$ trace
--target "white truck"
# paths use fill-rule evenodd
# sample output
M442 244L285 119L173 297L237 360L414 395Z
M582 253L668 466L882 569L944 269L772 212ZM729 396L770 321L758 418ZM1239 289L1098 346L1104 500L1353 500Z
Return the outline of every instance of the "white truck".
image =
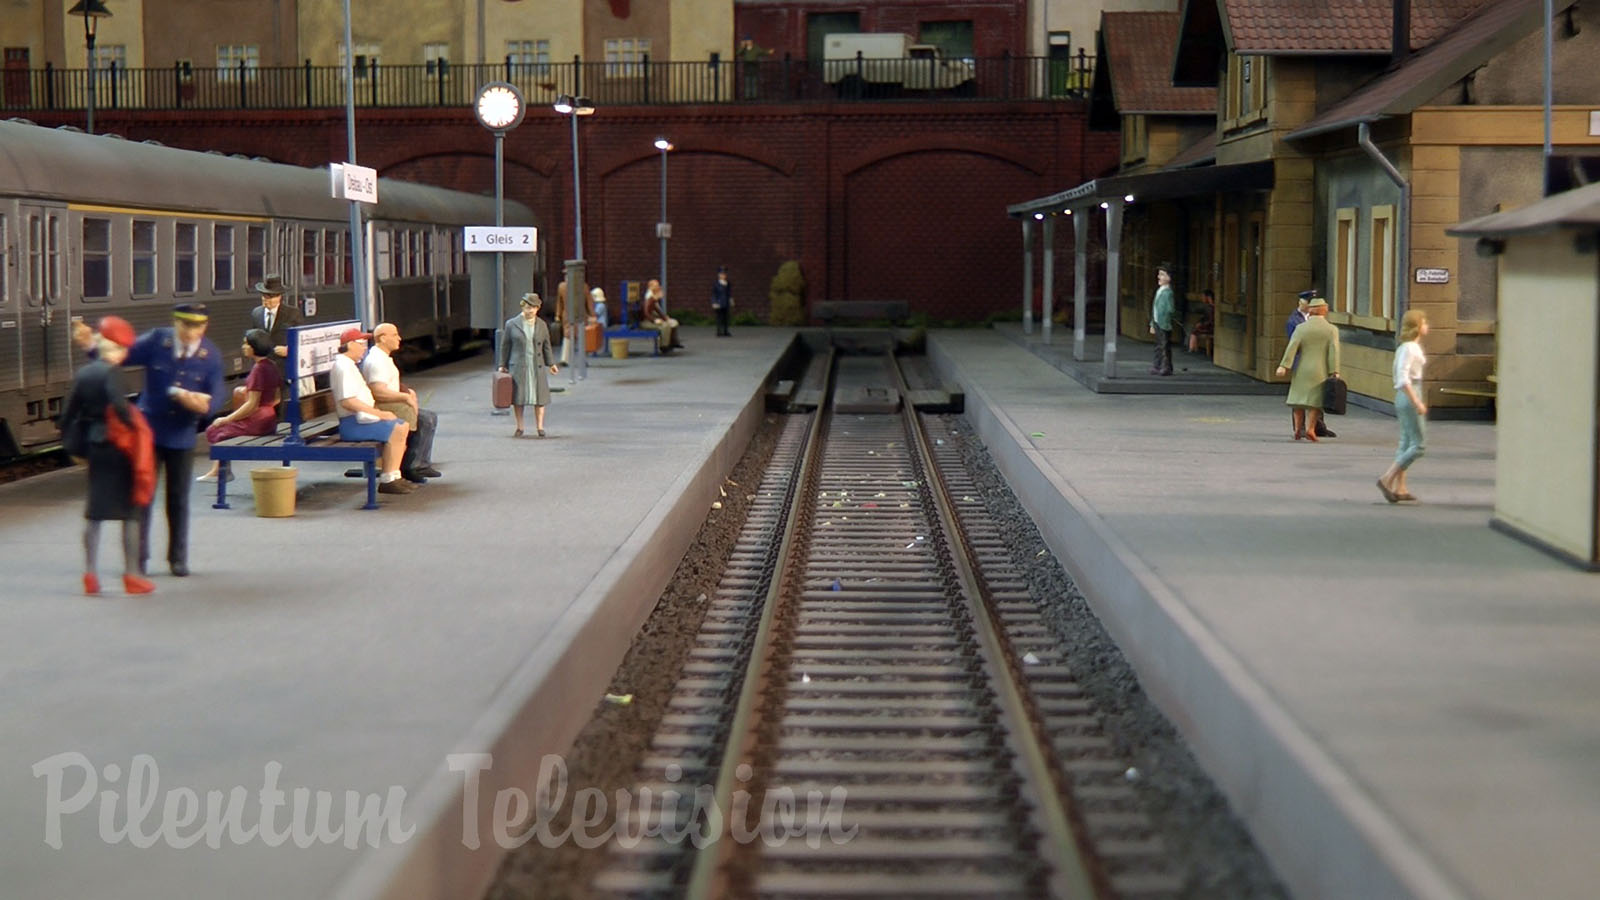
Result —
M840 93L881 90L890 87L898 87L908 91L947 91L959 89L971 83L975 76L974 66L969 61L944 59L938 47L928 44L916 44L911 36L901 33L837 33L826 36L824 47L824 81L837 87Z

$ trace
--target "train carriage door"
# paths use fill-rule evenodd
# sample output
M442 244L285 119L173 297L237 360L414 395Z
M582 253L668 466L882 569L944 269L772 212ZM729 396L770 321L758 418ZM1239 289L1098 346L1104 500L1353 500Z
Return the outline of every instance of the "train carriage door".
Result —
M16 230L16 203L0 201L0 393L20 388L23 376L21 355L20 300L17 273L19 269Z
M18 204L18 243L17 262L19 306L17 312L24 389L70 381L74 362L70 337L71 311L64 286L64 229L67 216L64 207ZM53 417L51 409L32 410L36 416Z
M300 305L300 247L298 229L293 223L279 222L274 224L273 272L280 274L286 290L285 300L295 305Z

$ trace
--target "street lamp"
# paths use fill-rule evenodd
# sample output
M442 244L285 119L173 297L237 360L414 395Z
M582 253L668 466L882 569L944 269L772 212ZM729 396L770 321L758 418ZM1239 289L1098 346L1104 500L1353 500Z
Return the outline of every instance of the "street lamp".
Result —
M88 134L94 134L95 78L96 70L95 43L97 20L111 17L112 13L106 8L102 0L81 0L69 10L67 14L81 16L84 21L84 30L87 54L88 87L87 96L87 116L86 129Z
M504 226L503 197L503 144L505 134L519 125L525 116L525 106L519 90L512 84L505 82L492 82L482 86L477 93L473 108L478 122L493 133L495 152L495 224L497 228ZM507 313L504 295L504 252L497 250L495 254L495 283L494 292L497 321L503 321ZM497 361L500 335L497 328L495 347Z
M657 234L660 241L660 261L659 276L663 294L662 313L666 315L668 281L667 276L667 242L671 232L670 225L667 220L667 154L675 148L665 137L658 137L654 142L654 146L661 153L660 182L661 206L660 219L657 225Z
M574 258L566 260L567 306L567 322L572 333L562 339L575 341L570 352L569 384L581 378L586 378L586 354L582 340L585 321L583 293L585 289L585 261L583 256L579 156L577 136L577 118L595 113L594 103L585 97L575 97L563 94L558 97L553 107L555 111L570 118L573 168L575 224Z

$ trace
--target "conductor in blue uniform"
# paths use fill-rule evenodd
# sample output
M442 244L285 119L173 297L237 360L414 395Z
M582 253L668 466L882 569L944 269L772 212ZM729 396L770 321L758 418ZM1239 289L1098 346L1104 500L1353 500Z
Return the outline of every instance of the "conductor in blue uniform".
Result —
M129 353L124 364L145 366L145 384L138 403L152 430L157 469L164 473L169 565L173 575L188 576L188 553L189 495L192 487L193 452L199 427L215 414L224 400L223 368L221 351L205 336L208 323L207 307L202 303L186 303L174 307L172 327L157 328L140 336ZM148 572L152 504L143 510L140 532L140 570Z

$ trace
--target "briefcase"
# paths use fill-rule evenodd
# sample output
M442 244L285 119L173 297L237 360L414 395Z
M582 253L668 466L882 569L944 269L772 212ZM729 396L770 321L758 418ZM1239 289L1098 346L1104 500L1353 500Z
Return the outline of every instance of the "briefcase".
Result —
M498 409L509 408L512 404L514 391L512 377L509 373L497 371L493 374L492 391L492 402L494 407Z
M1346 414L1347 396L1347 386L1343 379L1337 376L1330 376L1323 384L1323 411L1327 414L1342 415Z
M585 336L586 352L593 354L600 351L604 335L603 329L599 322L587 324L585 328Z

